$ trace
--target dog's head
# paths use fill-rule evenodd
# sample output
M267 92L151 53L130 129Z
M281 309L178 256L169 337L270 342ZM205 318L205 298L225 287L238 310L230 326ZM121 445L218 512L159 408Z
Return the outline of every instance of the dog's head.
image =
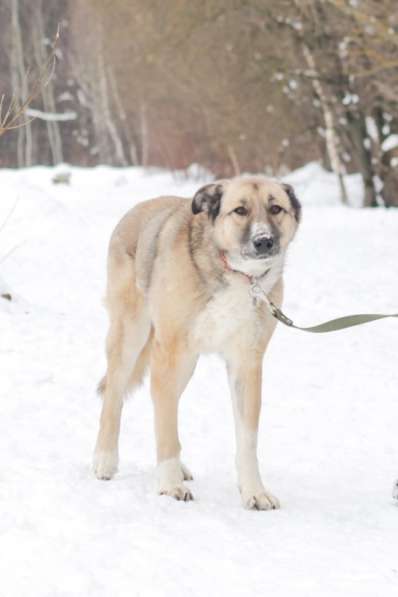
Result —
M301 217L301 207L292 187L261 176L250 176L218 181L203 187L195 194L192 204L192 213L207 212L210 222L214 229L214 237L218 248L226 253L235 264L239 261L246 262L247 267L251 261L257 263L270 262L284 251L296 232Z

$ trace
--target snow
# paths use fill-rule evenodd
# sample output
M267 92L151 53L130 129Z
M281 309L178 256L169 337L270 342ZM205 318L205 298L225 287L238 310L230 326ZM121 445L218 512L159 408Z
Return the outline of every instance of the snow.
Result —
M367 116L365 119L366 124L366 128L368 135L373 142L378 143L379 139L379 134L375 119L371 116Z
M28 108L25 112L27 116L34 118L38 118L45 121L66 121L75 120L77 117L77 113L74 111L70 111L62 113L58 113L44 112L38 109Z
M147 382L126 404L122 428L120 472L112 482L98 482L89 470L101 406L94 389L104 370L104 339L108 322L101 304L105 281L105 263L108 237L121 215L139 200L170 192L190 196L204 181L178 178L159 170L97 168L90 170L71 168L71 185L54 185L50 182L58 169L38 168L16 171L0 170L0 225L18 202L0 235L1 276L14 296L11 302L0 298L0 358L2 378L0 389L0 594L5 597L87 597L263 595L393 597L398 592L398 508L390 493L398 472L397 321L389 320L319 337L278 326L264 363L264 401L259 450L264 480L283 505L281 511L253 512L242 509L235 484L233 426L224 367L216 357L202 358L182 400L180 421L184 460L192 471L194 502L182 503L155 495L153 420ZM304 203L303 223L288 257L284 311L299 324L306 325L348 313L398 311L397 252L398 210L354 210L339 206L336 180L313 163L287 177ZM359 204L361 191L358 177L346 178L352 203Z
M305 207L310 206L334 206L341 207L340 200L340 194L336 185L336 178L335 174L326 171L316 162L311 162L303 167L292 172L285 177L286 182L294 186L301 201ZM345 176L345 183L350 206L355 207L360 207L362 203L363 189L360 174Z
M343 105L347 106L347 105L359 103L359 96L356 94L346 93L343 99L342 100Z
M389 151L398 147L398 136L397 134L393 134L391 135L390 135L384 140L382 144L382 148L383 152L385 152Z

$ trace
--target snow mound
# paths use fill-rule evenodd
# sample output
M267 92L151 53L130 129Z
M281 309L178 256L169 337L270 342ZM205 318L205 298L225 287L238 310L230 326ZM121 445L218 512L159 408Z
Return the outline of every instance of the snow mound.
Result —
M311 162L303 167L287 175L284 180L294 187L297 195L304 206L340 206L341 202L336 175L323 169L319 163L315 162ZM361 207L363 200L363 186L361 178L359 174L353 174L344 176L344 181L346 186L349 205L352 207Z
M382 150L385 152L389 151L398 147L398 135L394 134L395 135L391 135L384 140L382 144Z

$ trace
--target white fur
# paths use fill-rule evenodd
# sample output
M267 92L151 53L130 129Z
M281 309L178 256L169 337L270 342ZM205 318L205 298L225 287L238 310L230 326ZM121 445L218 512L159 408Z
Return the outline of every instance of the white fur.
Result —
M276 256L263 259L246 259L241 256L240 253L234 254L230 253L227 258L227 262L232 269L250 276L259 277L259 284L261 285L265 292L270 292L275 284L282 274L283 270L285 255L283 251ZM264 276L263 274L268 270L271 270Z
M250 294L250 286L249 281L233 273L230 285L216 294L197 318L192 331L192 342L200 352L223 352L228 344L228 340L234 336L241 330L254 328L256 320L256 314Z
M238 480L238 484L241 494L242 502L245 508L252 509L266 510L279 508L279 501L270 493L266 491L262 482L259 470L257 455L257 431L253 431L247 428L242 420L238 404L238 398L235 391L233 380L230 380L230 387L233 404L233 408L235 424L236 442L236 465Z
M172 458L167 460L166 460L159 463L157 468L158 488L158 493L162 495L166 495L185 501L192 500L192 495L187 487L185 487L183 483L184 477L183 469L179 458Z
M192 334L192 341L200 352L224 352L230 338L239 334L255 336L258 323L257 314L250 291L250 282L246 277L232 271L227 273L228 279L228 286L218 292L199 315L193 327ZM272 290L282 273L284 259L282 254L269 261L270 271L264 276L258 279L258 283L267 294ZM238 271L243 272L243 265L256 264L256 260L244 260L240 258ZM262 260L261 273L264 273L264 260ZM231 268L238 269L230 263Z
M157 469L158 484L159 488L159 492L163 489L169 488L179 484L183 481L183 475L181 467L179 458L170 458L172 459L165 460L159 463Z
M251 229L251 238L255 237L256 236L264 236L271 237L272 235L272 231L269 225L263 222L259 223L260 222L256 222L252 224Z
M394 485L393 490L393 498L397 500L398 500L398 480L397 480Z
M96 450L94 456L93 465L93 469L95 474L98 479L104 480L108 480L112 478L116 473L118 469L118 449L111 451L104 451Z

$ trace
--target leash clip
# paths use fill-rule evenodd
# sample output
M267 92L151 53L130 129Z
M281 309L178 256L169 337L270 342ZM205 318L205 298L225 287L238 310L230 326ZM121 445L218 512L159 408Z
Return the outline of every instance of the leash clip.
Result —
M286 316L283 312L270 302L270 307L272 315L287 326L291 327L294 325L292 320Z
M294 325L292 320L287 317L284 313L271 302L265 292L258 283L252 281L250 288L250 293L253 299L254 306L259 301L265 302L273 317L291 328Z
M257 282L252 281L250 287L250 294L253 300L254 305L261 301L265 302L269 304L268 298L266 294L259 284L255 283Z

